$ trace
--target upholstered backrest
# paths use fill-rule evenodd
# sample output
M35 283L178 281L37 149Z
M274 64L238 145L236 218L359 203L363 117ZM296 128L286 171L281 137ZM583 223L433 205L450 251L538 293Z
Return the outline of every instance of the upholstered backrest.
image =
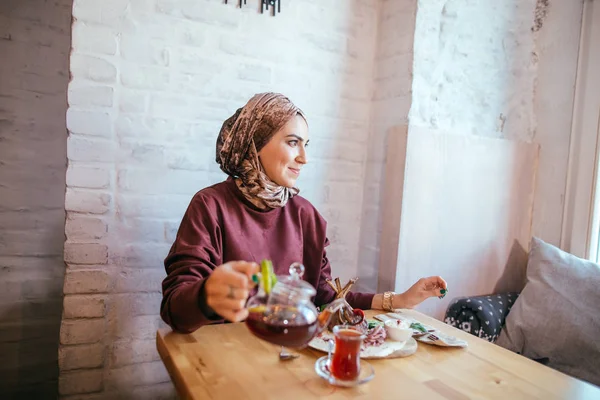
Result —
M528 261L526 285L509 313L497 344L533 359L548 359L549 366L575 377L600 385L600 265L576 257L538 239L533 237Z

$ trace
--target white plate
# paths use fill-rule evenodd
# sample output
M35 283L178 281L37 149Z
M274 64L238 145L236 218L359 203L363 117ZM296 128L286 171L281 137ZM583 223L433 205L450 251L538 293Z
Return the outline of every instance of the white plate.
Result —
M433 331L418 337L415 339L423 343L435 345L442 347L468 347L468 342L446 334L433 328L425 324L421 323L425 329ZM421 322L399 313L388 313L386 314L380 314L373 317L382 322L389 320L399 319L409 322L407 323L417 322ZM421 332L415 329L414 330L415 334L419 334Z
M409 356L415 353L418 345L414 338L409 338L409 340L405 342L397 342L387 338L381 346L371 346L363 345L360 355L361 359L395 358ZM309 342L308 346L314 349L325 352L327 353L329 348L328 340L334 341L334 336L332 332L327 331L327 332L322 333L320 337L315 337Z

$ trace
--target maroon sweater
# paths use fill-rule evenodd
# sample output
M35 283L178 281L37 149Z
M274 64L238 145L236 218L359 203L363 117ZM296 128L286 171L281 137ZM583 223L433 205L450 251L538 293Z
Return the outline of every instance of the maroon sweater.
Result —
M211 319L202 311L207 309L201 294L203 284L214 268L226 262L239 260L259 262L263 259L271 259L277 275L287 275L290 264L297 261L302 262L306 268L304 279L318 290L313 302L318 306L331 302L336 294L325 280L331 278L331 271L325 248L329 243L326 234L326 222L310 202L300 196L293 197L284 207L261 212L245 199L232 179L227 180L199 191L193 198L182 220L177 236L165 261L167 276L163 282L163 297L161 305L161 316L175 331L191 332L206 324L224 321ZM349 293L346 298L354 308L369 309L374 294L358 293Z

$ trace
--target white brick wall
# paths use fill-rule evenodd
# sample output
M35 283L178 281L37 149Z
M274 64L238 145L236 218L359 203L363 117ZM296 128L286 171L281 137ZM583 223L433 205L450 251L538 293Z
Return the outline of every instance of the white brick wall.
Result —
M414 56L413 104L410 113L410 124L461 134L469 134L527 140L532 140L535 127L535 118L533 105L536 68L534 36L532 30L536 1L509 0L500 2L471 4L456 2L450 3L440 0L418 2Z
M555 92L568 93L574 79L574 60L553 68L555 55L576 49L580 3L570 6L570 20L558 18L567 6L551 4L549 17L532 35L534 0L475 6L416 0L350 0L333 4L318 0L286 0L283 12L275 18L257 13L258 0L252 0L241 10L214 0L111 0L100 2L74 0L70 73L74 76L68 91L69 109L64 118L71 0L47 2L6 0L0 4L0 28L1 80L0 119L0 251L1 349L6 360L0 393L8 392L45 398L56 391L56 363L61 371L58 387L62 397L75 399L138 398L172 398L172 387L154 348L164 256L174 238L182 213L196 189L224 179L214 161L214 141L222 121L257 91L274 90L287 94L308 113L311 136L310 163L301 180L302 194L313 202L329 222L330 258L341 279L359 274L359 289L376 289L381 217L380 193L388 128L407 123L412 102L411 123L462 133L540 140L544 145L566 149L569 118L559 111L573 99ZM559 215L563 190L547 167L538 196L550 198L537 213ZM560 228L559 219L537 218L539 229L555 238ZM67 142L68 169L64 191L65 123L70 133ZM536 133L536 118L551 129ZM65 211L66 207L65 244L61 233ZM553 97L538 95L552 88ZM63 281L63 258L68 267ZM566 155L560 160L564 172Z
M311 138L310 163L299 183L303 195L311 200L329 220L330 256L336 274L345 279L357 274L360 214L366 154L364 149L368 142L377 27L377 0L336 2L288 0L276 18L258 13L258 0L251 0L240 10L219 1L117 0L98 2L74 0L73 48L67 120L69 131L66 203L67 213L65 255L67 266L60 352L61 378L59 388L63 397L77 394L87 398L113 398L115 393L132 398L160 398L172 395L168 377L157 355L153 339L159 323L160 283L165 274L162 262L174 238L181 217L194 192L224 178L214 160L215 142L221 123L256 92L271 90L285 93L308 114Z
M70 42L71 0L38 1L2 0L0 6L0 399L55 398L57 394L59 333L62 309L64 220L66 153L66 99Z

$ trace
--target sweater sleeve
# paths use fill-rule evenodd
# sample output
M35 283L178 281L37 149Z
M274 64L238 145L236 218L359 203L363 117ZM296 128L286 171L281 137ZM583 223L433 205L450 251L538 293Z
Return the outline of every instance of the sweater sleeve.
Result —
M329 286L326 281L331 279L331 267L325 249L330 243L326 237L325 241L321 265L321 273L317 290L317 294L314 301L317 306L329 303L334 300L336 294L332 287ZM371 308L372 301L374 294L355 292L350 291L346 296L346 299L353 308L357 308L367 310Z
M173 330L184 333L192 332L206 324L224 322L218 316L206 315L209 308L200 302L205 301L201 295L205 280L221 262L221 231L217 220L215 216L216 212L207 205L205 200L199 193L192 200L182 220L175 240L164 262L167 275L162 284L163 296L161 304L161 317Z

